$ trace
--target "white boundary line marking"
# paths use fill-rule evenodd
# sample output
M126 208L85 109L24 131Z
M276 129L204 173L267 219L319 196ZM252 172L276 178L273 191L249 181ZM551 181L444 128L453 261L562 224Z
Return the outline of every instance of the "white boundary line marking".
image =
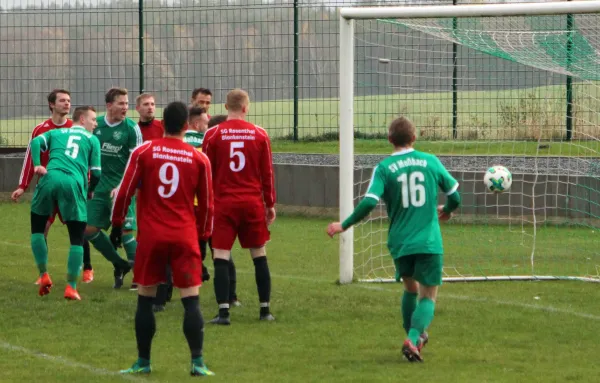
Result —
M142 379L129 375L123 375L118 372L105 369L99 368L65 358L61 356L56 356L32 350L22 347L13 345L4 341L0 341L0 348L10 351L49 361L55 364L59 364L70 368L86 370L94 375L103 376L119 377L126 380L138 382L146 382L146 379Z
M552 313L559 314L598 321L600 321L600 315L596 315L588 313L559 308L555 307L524 303L490 299L485 297L474 297L463 295L441 293L437 295L443 299L457 300L482 303L487 303L502 306L509 306ZM307 277L301 277L271 273L272 277L284 279L307 281L318 283L334 283L332 281ZM376 286L369 284L364 284L355 283L348 287L394 293L398 293L399 291ZM236 271L245 274L249 274L254 272L239 269Z
M551 306L547 306L532 304L491 299L483 297L475 297L463 295L441 293L437 295L443 299L448 299L475 302L492 304L500 306L508 306L559 314L563 314L569 316L600 321L600 315L568 310ZM275 273L271 273L271 277L283 279L305 281L319 283L335 283L331 280L314 278L301 276L285 275ZM360 284L356 283L349 286L363 289L396 293L397 291L367 284ZM30 247L19 243L0 241L0 244L25 248ZM244 274L250 274L254 271L240 269L236 268L236 272Z

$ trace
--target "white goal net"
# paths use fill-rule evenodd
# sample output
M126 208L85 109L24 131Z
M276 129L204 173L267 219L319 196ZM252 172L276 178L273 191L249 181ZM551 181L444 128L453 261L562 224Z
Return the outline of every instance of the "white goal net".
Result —
M460 183L462 205L451 222L442 226L445 250L445 280L577 279L600 282L600 86L600 1L571 2L567 9L561 3L389 8L348 8L342 11L340 69L341 214L344 219L362 197L369 182L373 167L387 155L360 155L366 141L385 137L389 123L399 115L407 116L416 124L418 132L416 149L436 154ZM387 248L388 223L385 206L379 205L371 216L342 237L340 252L340 281L394 281L395 270ZM514 174L511 191L498 195L487 191L483 182L484 173L491 165L504 165Z

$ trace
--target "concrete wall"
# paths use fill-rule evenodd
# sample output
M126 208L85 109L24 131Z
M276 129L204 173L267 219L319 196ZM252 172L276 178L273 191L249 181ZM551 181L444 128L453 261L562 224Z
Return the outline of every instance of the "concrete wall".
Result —
M592 177L557 175L543 175L515 174L512 187L509 193L498 195L487 192L482 181L483 173L465 172L453 172L453 176L461 183L462 206L459 215L474 218L484 216L486 220L497 218L501 220L511 219L519 221L533 221L534 211L537 222L543 222L547 220L572 221L595 219L600 216L600 180ZM334 166L324 166L277 164L275 168L276 187L280 209L286 211L292 211L320 215L335 215L339 204L338 168ZM5 197L16 188L20 174L22 158L0 158L0 193ZM355 170L355 194L364 193L369 181L371 173L369 169ZM440 194L440 202L444 202L444 196Z

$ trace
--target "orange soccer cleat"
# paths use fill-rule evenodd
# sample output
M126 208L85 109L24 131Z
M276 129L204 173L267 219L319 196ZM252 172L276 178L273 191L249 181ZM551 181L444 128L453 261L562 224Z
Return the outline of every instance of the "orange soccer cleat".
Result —
M39 294L40 296L44 296L50 293L50 290L53 285L53 284L48 273L44 273L40 278L39 289Z
M75 289L69 285L67 285L67 287L65 289L64 298L70 300L81 300L81 298L79 294L76 289Z
M91 268L90 270L85 270L83 271L82 282L85 283L89 283L93 281L94 279L94 272Z

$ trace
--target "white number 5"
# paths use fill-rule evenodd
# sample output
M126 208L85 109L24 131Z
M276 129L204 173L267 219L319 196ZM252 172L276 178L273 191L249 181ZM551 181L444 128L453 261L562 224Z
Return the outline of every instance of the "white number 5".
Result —
M81 136L77 136L73 135L71 137L70 135L67 144L67 149L65 150L65 154L73 158L74 159L76 159L78 154L79 148L78 142L74 142L81 139Z
M244 142L231 142L230 147L230 158L232 159L230 162L230 169L234 172L239 172L244 168L245 164L245 158L244 153L235 149L239 149L244 148ZM238 162L237 167L233 158L238 156Z
M159 170L159 176L160 182L164 185L158 186L158 191L159 195L163 198L169 198L174 195L178 187L179 179L179 172L177 167L174 163L166 162L161 167ZM171 178L168 178L167 173L168 169L171 169ZM165 185L171 186L167 194Z

